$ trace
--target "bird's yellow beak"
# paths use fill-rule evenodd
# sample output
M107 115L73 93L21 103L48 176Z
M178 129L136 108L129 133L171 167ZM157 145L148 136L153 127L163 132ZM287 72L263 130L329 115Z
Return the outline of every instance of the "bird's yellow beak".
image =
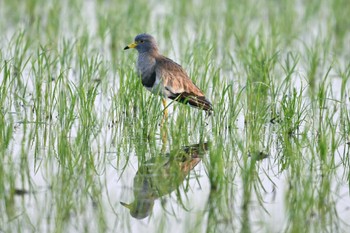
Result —
M138 45L137 44L135 41L134 43L132 43L128 45L123 49L126 50L130 48L134 48Z
M132 204L127 204L123 202L120 202L121 206L122 205L130 210L133 208Z

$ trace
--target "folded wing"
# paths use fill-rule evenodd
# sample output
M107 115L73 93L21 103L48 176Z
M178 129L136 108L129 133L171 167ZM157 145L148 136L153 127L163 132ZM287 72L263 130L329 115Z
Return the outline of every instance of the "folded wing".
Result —
M181 66L170 59L163 56L159 59L157 59L157 63L162 64L157 67L162 67L162 69L157 71L161 76L164 87L167 92L166 96L171 99L185 104L189 104L190 106L205 110L206 111L212 111L212 104L207 100L202 92L192 81L188 76Z

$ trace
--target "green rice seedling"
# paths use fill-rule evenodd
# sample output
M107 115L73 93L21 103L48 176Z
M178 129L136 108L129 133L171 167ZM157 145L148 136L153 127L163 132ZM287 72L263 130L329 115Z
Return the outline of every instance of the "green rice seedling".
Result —
M348 232L349 153L349 43L348 16L349 8L344 0L316 1L228 1L214 2L210 0L161 2L149 1L85 1L29 0L24 2L3 0L0 9L0 210L0 231L5 232L261 232ZM168 102L169 118L164 120L161 98L151 94L144 89L135 69L136 54L123 52L124 46L138 34L145 32L154 35L162 52L181 65L213 104L214 111L211 116L189 106ZM142 172L151 187L165 188L160 183L177 183L173 191L154 200L152 214L141 220L135 219L120 202L132 200L134 177L140 177ZM176 164L184 164L179 149L191 145L206 142L211 146L184 179L177 168L156 176L147 169L157 167L168 156ZM146 199L139 193L137 197L140 201Z

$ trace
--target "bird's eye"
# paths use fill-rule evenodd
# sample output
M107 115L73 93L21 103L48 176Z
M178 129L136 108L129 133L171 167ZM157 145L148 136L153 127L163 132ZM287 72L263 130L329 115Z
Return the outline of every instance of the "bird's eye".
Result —
M142 40L140 40L140 43L144 43L144 41Z

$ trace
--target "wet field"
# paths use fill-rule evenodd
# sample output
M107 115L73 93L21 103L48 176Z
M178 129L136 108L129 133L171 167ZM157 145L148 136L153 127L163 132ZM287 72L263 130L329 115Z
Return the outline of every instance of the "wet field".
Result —
M299 1L295 0L275 1L175 1L171 3L160 3L156 1L125 1L39 0L17 1L3 0L0 4L0 191L0 232L281 232L350 232L350 161L349 157L350 139L350 5L344 0ZM200 110L168 100L169 117L164 121L161 97L150 94L142 85L135 68L137 52L122 50L138 33L148 32L157 39L160 51L181 65L213 104L214 112L210 117Z

